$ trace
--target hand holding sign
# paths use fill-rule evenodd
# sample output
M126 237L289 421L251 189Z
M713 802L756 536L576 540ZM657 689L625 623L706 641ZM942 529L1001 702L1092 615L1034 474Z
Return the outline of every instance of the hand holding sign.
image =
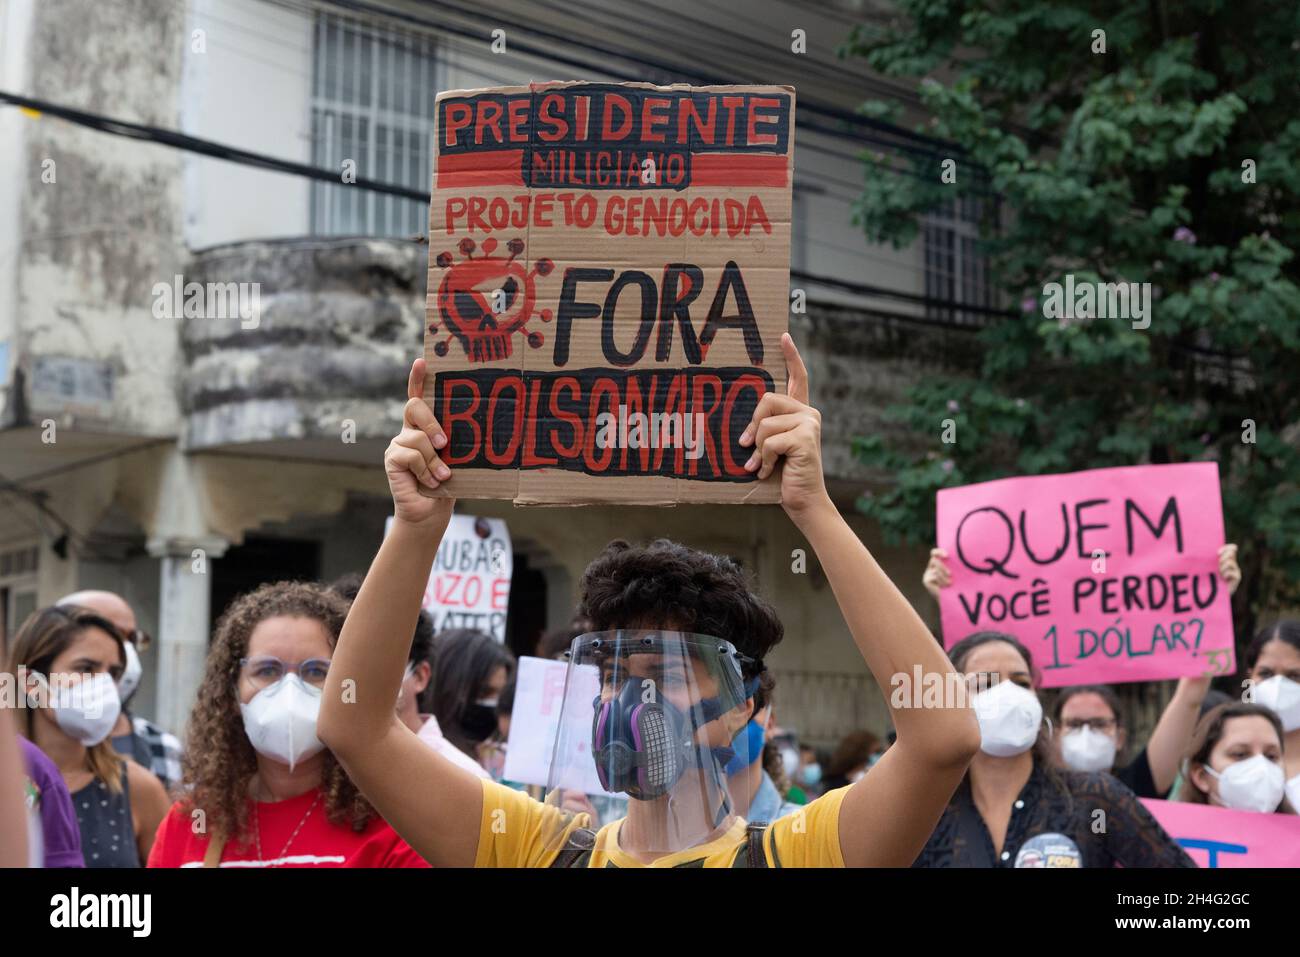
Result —
M1237 560L1237 552L1238 548L1236 544L1226 544L1218 552L1219 573L1227 588L1229 595L1233 595L1241 581L1242 573Z
M807 370L789 333L781 337L781 345L788 369L787 394L767 393L758 403L750 423L738 441L743 447L754 445L754 453L745 465L746 471L757 471L759 479L766 479L775 469L778 457L784 457L781 484L781 504L792 518L827 498L820 452L821 414L808 404L809 392Z
M932 548L930 554L930 558L924 573L922 581L923 585L936 601L940 600L941 589L951 586L952 580L951 572L946 563L948 556L947 550L940 548Z
M413 363L408 379L408 400L404 410L402 431L391 441L385 455L385 469L394 503L395 515L398 520L412 525L445 527L451 515L455 499L430 497L422 491L421 486L433 491L450 476L450 470L440 459L436 450L446 446L446 436L423 397L426 361L419 357Z
M939 602L942 589L949 587L952 583L952 573L947 563L948 555L947 551L941 548L933 548L930 552L930 558L922 578L922 584L935 600ZM1218 554L1219 575L1226 588L1229 596L1234 595L1242 579L1242 574L1237 559L1238 545L1230 543L1220 547Z

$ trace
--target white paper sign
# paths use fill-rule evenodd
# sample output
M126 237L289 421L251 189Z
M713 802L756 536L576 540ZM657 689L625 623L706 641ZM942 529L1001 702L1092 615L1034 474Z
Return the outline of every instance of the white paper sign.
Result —
M472 628L489 634L504 643L508 603L513 564L510 536L505 521L454 513L439 548L421 604L434 618L435 633L454 628ZM385 527L385 535L393 520L390 516Z
M566 662L532 657L520 657L518 661L515 695L503 775L505 780L548 787L551 761L561 718L566 674L569 667ZM605 794L589 752L594 708L585 706L569 709L567 734L569 740L575 742L580 752L558 782L559 787L581 791L586 794ZM593 665L579 665L574 668L573 680L578 684L569 694L574 703L593 701L599 692L599 670Z

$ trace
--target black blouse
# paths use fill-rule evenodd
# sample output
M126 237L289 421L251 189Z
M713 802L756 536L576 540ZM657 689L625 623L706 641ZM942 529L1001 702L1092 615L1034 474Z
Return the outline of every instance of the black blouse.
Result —
M1114 769L1113 774L1122 782L1139 798L1161 799L1166 796L1158 792L1150 765L1147 751L1145 748L1128 764Z
M1014 804L1001 853L993 847L991 836L975 805L968 778L962 782L913 867L1129 867L1196 867L1193 861L1161 827L1128 787L1110 774L1055 770L1056 783L1037 763Z

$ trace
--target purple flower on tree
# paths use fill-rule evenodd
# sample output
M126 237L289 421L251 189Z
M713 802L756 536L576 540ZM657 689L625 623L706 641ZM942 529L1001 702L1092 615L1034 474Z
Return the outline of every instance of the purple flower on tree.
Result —
M951 473L954 467L954 463L952 459L945 459L941 464L942 470L946 473Z
M1037 300L1033 297L1025 297L1022 301L1020 305L1023 313L1031 313L1037 310Z
M1196 237L1193 231L1189 228L1185 226L1179 226L1175 231L1173 235L1174 241L1186 243L1191 246L1196 244Z
M949 412L955 413L959 411L960 407L959 403L955 400L950 399L947 403L947 408Z

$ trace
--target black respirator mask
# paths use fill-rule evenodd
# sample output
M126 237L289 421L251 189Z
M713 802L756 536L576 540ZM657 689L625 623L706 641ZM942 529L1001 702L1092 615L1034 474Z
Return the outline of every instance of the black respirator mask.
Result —
M737 654L729 645L733 680L720 682L725 690L719 695L699 700L685 713L664 696L657 682L628 675L617 694L604 702L599 695L593 702L592 753L601 785L609 792L622 792L637 800L653 800L671 791L688 767L697 766L719 772L736 755L731 747L704 748L696 740L698 730L751 697L759 685L757 677L742 685Z

